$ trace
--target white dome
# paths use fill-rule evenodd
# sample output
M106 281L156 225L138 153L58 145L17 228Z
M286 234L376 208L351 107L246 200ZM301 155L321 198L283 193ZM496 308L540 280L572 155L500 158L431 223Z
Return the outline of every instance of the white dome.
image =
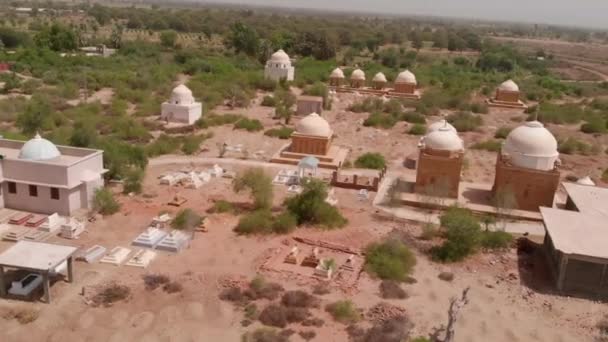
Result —
M580 185L594 186L596 185L594 181L588 176L578 179L576 183Z
M335 68L330 75L330 78L339 78L344 79L345 77L344 73L343 73L342 69L338 68Z
M365 74L361 69L357 69L352 72L351 77L352 80L362 80L364 81L366 79Z
M332 131L327 121L316 113L313 113L308 115L301 120L296 124L296 132L299 134L314 136L328 137L332 135Z
M22 147L19 154L19 158L21 159L38 161L49 160L57 158L61 155L59 151L55 145L48 140L43 138L37 133L34 138L26 142Z
M171 96L170 102L173 104L190 104L194 102L194 97L193 99L192 91L186 86L182 84L180 84L180 85L173 89Z
M411 83L416 84L417 82L416 78L414 74L408 70L405 70L398 75L395 81L395 83Z
M386 77L382 72L378 72L374 77L372 81L375 82L381 82L386 83L387 81Z
M289 57L284 51L285 50L280 49L271 55L270 62L275 63L290 64L291 62L290 58Z
M444 119L436 122L428 126L427 130L427 134L428 134L435 131L441 129L439 128L447 127L447 128L455 133L457 133L457 131L454 126L453 126Z
M531 121L514 129L507 137L502 148L502 153L508 155L514 165L522 167L540 170L552 170L554 167L559 155L557 142L554 136L538 121Z
M431 132L424 136L421 142L424 148L429 148L437 150L454 151L460 151L464 149L464 145L462 139L458 136L456 132L448 127L444 126Z
M519 87L518 86L514 81L509 79L510 80L508 80L504 82L499 86L499 90L506 91L517 92L519 91Z

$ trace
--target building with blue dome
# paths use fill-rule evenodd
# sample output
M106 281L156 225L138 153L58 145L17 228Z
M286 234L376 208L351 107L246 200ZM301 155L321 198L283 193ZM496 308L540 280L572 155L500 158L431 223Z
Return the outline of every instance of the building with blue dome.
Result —
M93 149L58 146L37 134L33 138L26 142L0 138L0 207L8 208L36 213L47 214L72 215L77 209L90 209L95 191L104 185L103 174L107 171L103 167L103 151Z

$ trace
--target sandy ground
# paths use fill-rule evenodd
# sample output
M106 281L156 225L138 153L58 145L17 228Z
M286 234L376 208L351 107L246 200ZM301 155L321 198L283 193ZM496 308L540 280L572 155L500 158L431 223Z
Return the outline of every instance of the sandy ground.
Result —
M179 254L159 253L147 271L125 266L76 263L74 284L58 282L52 286L53 304L0 301L0 313L12 308L31 308L40 311L40 318L24 327L14 320L0 320L5 341L237 341L244 331L256 329L259 322L245 329L240 325L243 315L240 309L218 299L219 285L225 279L247 280L252 278L269 253L278 248L284 248L290 236L264 237L238 237L231 231L238 219L230 214L209 215L209 233L197 233L191 247ZM501 255L481 254L463 263L446 266L432 263L423 254L424 247L414 238L421 231L418 226L374 219L371 200L360 202L353 190L335 189L340 209L351 221L346 228L332 232L302 227L292 234L361 248L395 230L412 240L418 251L418 262L413 275L418 283L405 286L411 298L388 301L404 308L415 325L414 334L425 334L445 321L449 299L470 286L470 303L463 312L457 328L457 342L487 341L592 341L594 322L608 312L605 305L585 300L553 296L535 280L535 290L529 289L525 274L543 275L542 265L526 261L513 250ZM218 198L242 203L248 200L246 193L233 195L229 179L215 179L198 190L156 185L160 173L191 167L187 165L152 166L146 178L146 198L121 196L122 209L120 213L91 224L86 234L78 240L68 241L56 238L54 242L85 246L100 244L110 248L119 245L128 247L131 240L142 231L152 217L169 207L165 204L176 193L189 199L185 206L202 213ZM85 304L80 293L83 286L102 284L115 280L130 287L133 294L129 300L106 308L93 308ZM324 304L349 297L360 308L367 309L381 301L378 292L378 281L362 273L356 290L346 293L337 288L322 298ZM176 294L167 294L159 289L152 292L145 290L141 276L147 272L166 274L183 284L184 290ZM345 326L331 321L326 313L318 310L313 313L327 322L323 327L314 329L317 333L316 341L347 341ZM284 273L264 272L266 279L280 282L286 289L309 289L315 280L303 281ZM436 278L440 271L453 271L457 276L451 284ZM286 195L284 186L276 186L275 204L279 204ZM196 169L203 170L206 166L194 165ZM296 332L303 329L297 325L293 325ZM11 245L2 241L2 249ZM293 337L291 341L301 341L300 337Z

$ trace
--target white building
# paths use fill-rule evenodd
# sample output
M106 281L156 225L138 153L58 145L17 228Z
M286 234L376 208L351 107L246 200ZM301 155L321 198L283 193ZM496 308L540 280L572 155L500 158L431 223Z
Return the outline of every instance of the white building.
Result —
M189 88L182 84L173 89L170 99L162 104L161 119L170 122L188 124L190 125L195 123L202 115L202 105L200 102L196 102L192 94L192 92Z
M278 82L282 79L286 79L288 81L293 81L294 79L295 69L292 65L289 56L281 49L274 53L271 57L267 62L265 68L265 78L273 80Z
M512 164L518 167L537 170L548 171L554 169L559 157L558 146L557 141L550 131L545 128L543 124L537 121L530 121L512 130L507 137L503 144L501 153L509 158Z
M103 151L99 150L61 146L57 147L51 142L37 135L32 139L26 142L0 139L0 207L4 207L37 213L50 214L71 215L74 211L84 208L90 208L95 191L103 185L103 174L107 171L103 167Z

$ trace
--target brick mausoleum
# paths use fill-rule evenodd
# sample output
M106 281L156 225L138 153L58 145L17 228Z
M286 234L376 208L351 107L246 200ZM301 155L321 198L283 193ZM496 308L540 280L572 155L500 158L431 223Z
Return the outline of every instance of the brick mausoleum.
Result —
M491 106L500 108L523 109L528 108L520 99L520 91L519 87L515 82L511 80L507 80L500 85L497 89L494 98L488 100L488 104Z

